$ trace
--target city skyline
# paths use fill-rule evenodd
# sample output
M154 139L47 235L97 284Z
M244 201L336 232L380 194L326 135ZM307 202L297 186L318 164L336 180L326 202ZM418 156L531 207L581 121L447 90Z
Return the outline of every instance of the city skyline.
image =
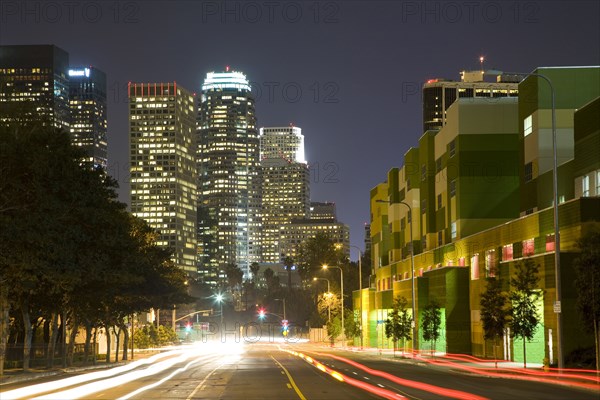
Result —
M296 398L303 399L425 398L514 399L596 399L600 394L600 7L598 0L447 1L443 0L208 0L55 2L43 0L1 0L0 5L0 226L0 398L213 399Z
M120 200L127 201L129 191L126 136L127 128L127 85L129 81L146 82L175 81L198 93L206 72L222 70L225 65L245 72L257 88L257 127L296 124L308 131L306 157L310 162L312 200L336 202L339 219L350 225L352 244L363 247L364 225L369 219L367 192L385 177L389 168L400 165L403 153L415 145L422 134L421 87L427 80L441 77L458 80L460 70L480 68L479 55L487 56L483 67L500 67L507 71L528 72L539 66L564 65L599 65L599 28L594 17L599 11L597 2L575 2L478 3L469 10L459 4L459 15L439 1L433 3L427 14L419 2L380 2L356 2L316 2L299 3L303 16L296 21L291 13L285 18L281 7L276 9L271 23L265 9L260 20L253 20L240 9L238 15L223 15L217 4L216 11L206 8L215 2L189 4L185 11L171 4L135 2L122 5L118 14L106 3L101 18L91 21L77 9L70 24L66 9L59 24L40 11L39 16L3 13L0 44L24 44L53 43L69 52L71 65L94 65L106 73L108 82L108 170L120 183ZM193 34L197 39L193 47L161 36L155 25L165 15L177 22L180 36ZM152 50L156 43L167 44L160 58ZM450 31L457 41L438 41ZM74 30L86 31L85 37L71 34Z

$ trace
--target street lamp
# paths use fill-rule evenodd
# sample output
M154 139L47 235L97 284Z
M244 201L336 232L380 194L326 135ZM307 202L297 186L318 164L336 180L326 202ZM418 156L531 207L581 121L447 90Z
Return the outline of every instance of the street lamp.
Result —
M341 282L341 330L342 334L341 334L343 342L343 346L345 347L345 342L344 321L344 302L343 275L343 271L341 267L335 266L331 266L323 265L322 268L325 269L333 268L338 269L340 270Z
M287 320L286 315L286 299L284 298L281 299L277 298L276 297L275 301L282 301L283 303L283 320Z
M314 277L312 281L323 280L327 281L327 288L328 286L327 293L329 295L331 295L330 288L330 281L326 278L322 278ZM330 322L331 320L330 305L328 301L328 321Z
M394 204L398 203L403 205L407 207L408 211L410 237L411 265L411 293L412 305L413 319L412 324L413 328L412 337L412 351L414 356L417 349L417 342L416 338L418 333L418 330L416 320L417 312L416 307L415 284L414 252L413 231L413 223L412 210L411 206L407 203L403 201L394 202ZM376 202L381 202L390 204L390 202L383 200L376 200Z
M360 340L360 344L361 350L363 347L363 311L362 288L362 253L359 247L354 245L350 245L350 247L357 249L359 256L358 260L359 274L359 296L360 300L359 313L359 318Z
M522 73L506 72L495 70L486 70L483 74L497 76L502 74L519 75L528 77L533 76L543 79L548 83L551 94L552 141L553 149L553 202L554 224L555 251L554 255L555 261L555 283L556 287L555 302L555 312L557 315L557 348L558 368L561 369L564 367L564 362L562 348L562 332L561 301L560 257L560 239L558 215L558 184L557 179L558 173L557 150L556 119L555 94L554 88L550 79L544 75L536 73Z
M223 329L223 306L224 296L220 293L215 296L216 300L220 305L220 329Z

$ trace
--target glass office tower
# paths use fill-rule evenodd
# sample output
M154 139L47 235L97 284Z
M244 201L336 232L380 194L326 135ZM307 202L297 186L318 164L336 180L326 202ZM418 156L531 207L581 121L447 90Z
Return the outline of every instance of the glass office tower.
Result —
M69 101L71 116L70 133L74 145L82 147L88 155L86 161L95 166L107 167L107 118L106 77L105 73L95 67L72 67L68 70L69 82Z
M156 244L174 249L173 259L176 265L195 277L196 272L196 179L195 152L195 100L193 94L173 82L167 83L129 83L129 98L130 166L131 213L143 219L161 234Z
M262 200L262 261L268 263L280 263L287 255L284 251L282 240L282 229L294 219L307 218L310 200L309 189L310 172L304 156L304 137L301 132L301 128L290 125L289 127L266 127L260 129L261 186Z
M40 121L45 125L52 126L69 131L70 113L68 99L68 74L69 56L67 52L53 45L6 45L0 47L0 122L7 124Z
M225 72L209 72L203 84L199 106L197 140L198 198L198 240L199 268L200 278L205 282L215 286L225 278L224 271L227 265L233 264L238 266L247 278L250 274L249 265L253 262L260 262L260 208L261 202L259 172L259 141L256 123L254 100L248 80L243 72L231 71L227 68Z

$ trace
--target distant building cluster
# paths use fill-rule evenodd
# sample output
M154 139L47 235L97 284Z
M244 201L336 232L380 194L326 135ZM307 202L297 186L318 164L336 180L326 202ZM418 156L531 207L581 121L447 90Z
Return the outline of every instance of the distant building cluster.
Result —
M424 308L434 300L442 304L442 339L437 342L437 351L488 356L495 355L492 340L484 340L480 301L488 277L499 277L507 291L517 263L530 259L540 265L539 290L545 293L539 305L540 324L533 340L527 344L527 360L556 362L558 351L557 314L562 315L562 352L567 354L581 346L593 344L593 338L582 333L576 306L573 261L578 252L577 241L586 231L587 223L600 220L600 66L588 67L543 67L523 76L515 84L513 76L498 75L497 82L484 82L484 71L464 72L461 82L435 79L423 85L423 133L416 145L404 154L403 165L389 170L386 181L375 186L370 193L371 219L369 229L372 269L370 287L354 292L354 310L362 310L363 342L372 347L392 347L393 343L382 335L382 326L373 322L388 319L394 297L405 297L416 320L416 349L425 348L421 327ZM520 361L524 358L522 340L513 338L507 330L497 351L502 359ZM554 158L553 123L556 131L557 194L553 189ZM554 197L558 199L559 242L555 236ZM557 97L553 108L549 83L541 75L552 83ZM562 298L556 301L557 280L562 283ZM556 277L555 258L560 260L560 276Z
M130 188L131 212L146 221L160 233L158 244L173 249L175 264L207 284L215 286L226 281L225 269L229 265L237 265L249 279L251 263L259 263L263 267L280 267L284 258L295 257L297 245L319 233L325 233L349 254L349 227L337 221L334 203L310 203L310 173L304 150L304 137L299 126L257 128L255 104L248 78L241 72L227 69L222 72L208 72L198 95L174 82L132 82L128 83ZM69 131L74 145L82 147L86 152L87 161L107 169L107 150L106 75L95 67L70 66L68 52L51 45L36 46L0 46L0 121L10 124L14 119L35 120Z
M87 155L86 160L94 166L107 167L107 86L105 73L92 66L74 66L69 64L69 53L53 45L2 45L0 49L0 121L5 125L13 122L40 121L45 124L70 132L73 144L84 149Z

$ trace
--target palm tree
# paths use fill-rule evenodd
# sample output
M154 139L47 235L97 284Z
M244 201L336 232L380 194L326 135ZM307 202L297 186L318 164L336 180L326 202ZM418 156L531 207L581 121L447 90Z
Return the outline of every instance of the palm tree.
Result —
M286 256L283 261L286 271L287 269L288 287L288 291L291 291L292 283L292 268L294 265L294 261L292 257Z
M250 270L252 274L252 280L255 285L257 284L258 273L260 269L260 266L258 262L254 262L250 264Z

